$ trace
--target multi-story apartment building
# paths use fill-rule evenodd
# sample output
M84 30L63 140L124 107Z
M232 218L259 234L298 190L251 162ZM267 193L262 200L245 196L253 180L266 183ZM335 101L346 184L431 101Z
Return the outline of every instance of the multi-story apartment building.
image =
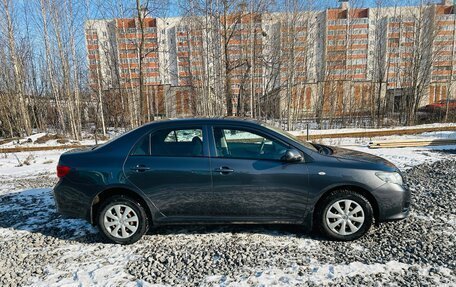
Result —
M368 69L371 51L374 49L373 46L369 9L365 8L349 9L347 2L342 2L340 9L328 9L325 13L325 35L324 52L322 60L325 68L323 72L322 80L325 81L324 88L323 112L341 114L346 111L349 111L360 106L366 100L370 87L369 83L371 79L371 70Z
M146 102L143 107L161 115L174 116L194 114L197 106L215 101L214 95L222 92L230 94L234 113L255 114L252 103L264 103L273 115L279 115L281 111L293 108L299 116L313 117L319 107L325 114L340 115L347 113L368 113L376 97L388 103L388 108L393 112L405 97L418 88L424 90L420 105L434 102L448 97L456 91L452 84L455 80L456 22L454 6L447 2L416 7L350 8L347 1L342 1L340 7L318 11L302 11L298 13L235 14L209 22L197 17L178 17L163 19L143 18L142 29L137 19L91 20L86 23L86 41L88 53L90 86L96 91L108 92L116 88L137 96L139 86L143 86ZM203 95L204 99L195 97L195 92ZM419 62L420 72L416 69Z
M431 76L432 74L431 83L429 89L429 93L428 102L431 103L447 98L449 93L454 91L453 82L455 79L456 57L455 59L456 45L456 16L453 5L442 5L441 6L437 6L433 12L437 32L436 32L432 54L435 54L435 59L432 63Z

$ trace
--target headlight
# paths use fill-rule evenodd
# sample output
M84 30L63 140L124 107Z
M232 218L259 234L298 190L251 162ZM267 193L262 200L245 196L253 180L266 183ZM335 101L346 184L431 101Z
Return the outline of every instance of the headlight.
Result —
M395 172L375 172L376 176L386 183L392 183L400 185L404 184L403 183L402 177L399 173Z

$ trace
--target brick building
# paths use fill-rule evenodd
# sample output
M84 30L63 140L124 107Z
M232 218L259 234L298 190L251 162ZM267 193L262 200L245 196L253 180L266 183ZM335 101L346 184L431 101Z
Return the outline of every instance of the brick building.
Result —
M86 39L90 76L90 85L94 90L107 92L117 88L136 95L141 80L144 84L144 108L152 110L155 115L179 116L195 114L196 107L202 101L194 96L204 84L215 87L213 91L208 91L205 101L210 102L214 100L210 95L218 93L216 80L223 76L229 78L229 86L234 112L241 110L246 114L252 114L253 102L264 104L274 116L291 106L302 117L313 117L319 103L325 114L341 115L345 113L369 113L375 93L387 102L391 113L400 105L402 99L412 92L418 78L429 79L420 84L425 87L421 105L445 99L454 93L454 73L456 42L455 26L456 20L453 4L447 2L417 7L350 8L348 2L342 1L340 7L318 11L301 11L298 16L281 13L231 15L217 23L209 23L210 31L194 24L200 20L186 17L177 17L164 19L144 18L143 29L136 19L91 20L86 23ZM226 51L227 57L223 67L216 55L202 55L215 44ZM417 52L421 53L419 61L426 61L426 68L415 78L413 73ZM223 36L223 24L231 27L229 39ZM210 80L207 74L214 75ZM226 45L219 45L227 40Z

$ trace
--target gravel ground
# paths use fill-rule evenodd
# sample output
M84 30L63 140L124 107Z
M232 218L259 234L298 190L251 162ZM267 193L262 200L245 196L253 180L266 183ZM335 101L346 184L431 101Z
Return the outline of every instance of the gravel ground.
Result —
M370 234L354 242L333 242L304 233L298 226L260 226L164 227L153 230L138 243L130 246L121 246L101 243L97 230L84 221L63 218L56 213L50 189L55 179L53 175L43 174L22 179L0 178L0 189L23 190L0 196L0 286L30 285L41 286L70 284L86 286L95 285L117 285L146 286L150 283L169 285L217 285L226 286L238 283L245 285L299 285L306 286L333 285L337 286L358 285L447 285L456 286L456 235L456 159L417 166L404 172L413 193L412 213L408 220L385 224L372 228Z

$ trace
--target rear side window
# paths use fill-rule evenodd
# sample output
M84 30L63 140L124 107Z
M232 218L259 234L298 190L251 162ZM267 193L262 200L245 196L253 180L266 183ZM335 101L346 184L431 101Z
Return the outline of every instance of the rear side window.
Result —
M165 139L165 142L190 142L196 137L197 137L202 141L203 139L202 134L202 130L200 129L184 129L182 130L174 130L169 133Z
M160 130L151 134L150 143L151 156L193 157L203 156L203 133L202 128L198 127L199 128L171 129Z
M149 134L140 139L132 150L131 155L135 155L140 156L149 155L150 153L150 136Z

